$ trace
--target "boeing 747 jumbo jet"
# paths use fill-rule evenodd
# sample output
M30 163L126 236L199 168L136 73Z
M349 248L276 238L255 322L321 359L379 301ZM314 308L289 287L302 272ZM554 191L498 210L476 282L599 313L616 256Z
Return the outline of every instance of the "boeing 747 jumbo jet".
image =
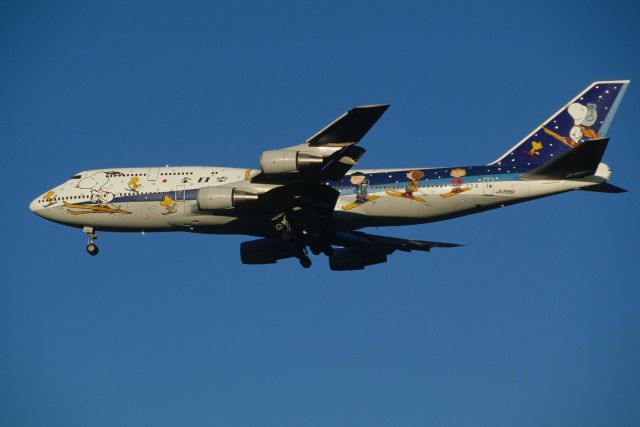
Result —
M608 143L607 133L629 81L604 81L593 83L496 160L486 165L428 168L351 170L366 151L358 143L387 109L389 105L367 105L351 109L301 144L260 154L260 170L201 166L181 167L111 168L78 172L66 181L37 197L30 205L31 211L48 220L81 229L88 237L87 252L92 255L98 254L96 231L182 231L213 234L241 234L260 237L240 244L241 261L246 264L267 264L295 256L306 269L312 264L308 252L328 255L331 270L355 270L387 261L387 256L396 251L428 251L432 248L451 248L458 244L405 239L369 234L358 230L367 227L393 226L435 222L574 190L616 193L626 191L608 183L612 171L601 160Z

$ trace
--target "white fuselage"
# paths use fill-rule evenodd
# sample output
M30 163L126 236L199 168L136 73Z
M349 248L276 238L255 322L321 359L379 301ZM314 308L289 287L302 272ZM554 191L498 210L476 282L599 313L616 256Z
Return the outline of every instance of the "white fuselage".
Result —
M200 210L196 199L198 190L205 187L228 186L264 193L277 186L251 183L251 178L259 174L260 170L208 167L163 167L159 168L119 168L84 171L43 194L31 202L30 209L44 218L70 226L81 227L89 226L109 231L169 231L176 230L211 233L235 233L255 235L268 235L261 232L263 220L252 217L251 212L243 211L241 216L234 208L212 212ZM610 174L607 165L601 164L594 176L577 180L522 180L515 174L508 175L501 173L465 176L462 184L453 182L449 176L428 177L417 184L417 190L410 195L405 194L406 183L392 179L394 173L412 170L369 170L359 172L372 181L366 188L366 199L361 194L359 200L346 176L342 183L327 183L340 192L333 218L333 226L338 229L353 229L371 226L398 225L431 222L474 213L601 183L607 180Z

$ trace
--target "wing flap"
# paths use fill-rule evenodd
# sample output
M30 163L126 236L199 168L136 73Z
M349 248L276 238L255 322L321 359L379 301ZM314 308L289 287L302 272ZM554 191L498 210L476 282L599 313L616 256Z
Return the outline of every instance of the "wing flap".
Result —
M414 251L428 251L432 248L447 248L464 246L459 244L418 240L412 239L405 239L385 236L373 235L361 232L339 232L335 234L334 244L349 248L358 248L370 252L374 252L390 254L396 250L407 252Z

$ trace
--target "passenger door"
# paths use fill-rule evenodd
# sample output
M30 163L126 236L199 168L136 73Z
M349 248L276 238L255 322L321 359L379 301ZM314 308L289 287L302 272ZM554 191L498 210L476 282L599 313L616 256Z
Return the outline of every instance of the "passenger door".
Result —
M483 189L483 194L487 196L493 196L495 191L494 186L494 178L484 178L483 181L484 191Z
M178 185L176 187L174 200L176 201L177 205L176 207L177 213L184 213L185 211L185 195L186 191L184 185Z
M147 177L149 181L156 181L158 177L159 172L159 168L150 168L148 172Z

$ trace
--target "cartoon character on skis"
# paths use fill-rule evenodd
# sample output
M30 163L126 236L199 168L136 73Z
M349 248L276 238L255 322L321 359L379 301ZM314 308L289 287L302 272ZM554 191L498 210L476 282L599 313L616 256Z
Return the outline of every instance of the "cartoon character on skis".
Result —
M413 197L413 193L419 191L419 181L424 178L425 174L423 171L415 170L416 171L411 171L407 173L407 177L410 181L405 190L405 196L409 197Z
M424 171L418 170L412 170L407 172L406 176L409 180L404 192L393 190L387 190L386 194L397 197L402 197L422 202L426 201L423 198L413 195L420 190L420 180L425 177Z
M463 191L462 186L463 182L462 177L466 176L466 170L461 168L455 168L457 169L453 169L450 173L450 176L453 177L452 183L452 187L453 187L451 191L454 193L459 193Z
M138 192L138 189L142 186L139 182L139 177L134 175L128 183L128 187L126 188L134 192Z
M368 184L366 180L366 176L360 172L354 172L350 177L350 182L354 187L355 198L354 202L350 203L346 205L342 206L343 210L349 210L354 208L366 202L376 200L380 196L372 196L368 195Z
M466 170L463 168L456 168L451 170L450 175L453 178L451 182L452 187L451 191L447 193L441 194L441 197L446 198L451 197L455 195L471 189L471 187L463 187L463 182L462 177L466 176Z
M163 201L160 202L160 205L164 207L167 211L162 214L164 215L168 215L176 212L177 210L177 202L172 199L169 195L165 195Z
M367 202L368 190L368 186L365 175L361 173L357 172L350 177L350 181L355 187L354 191L356 195L355 202L359 204Z

